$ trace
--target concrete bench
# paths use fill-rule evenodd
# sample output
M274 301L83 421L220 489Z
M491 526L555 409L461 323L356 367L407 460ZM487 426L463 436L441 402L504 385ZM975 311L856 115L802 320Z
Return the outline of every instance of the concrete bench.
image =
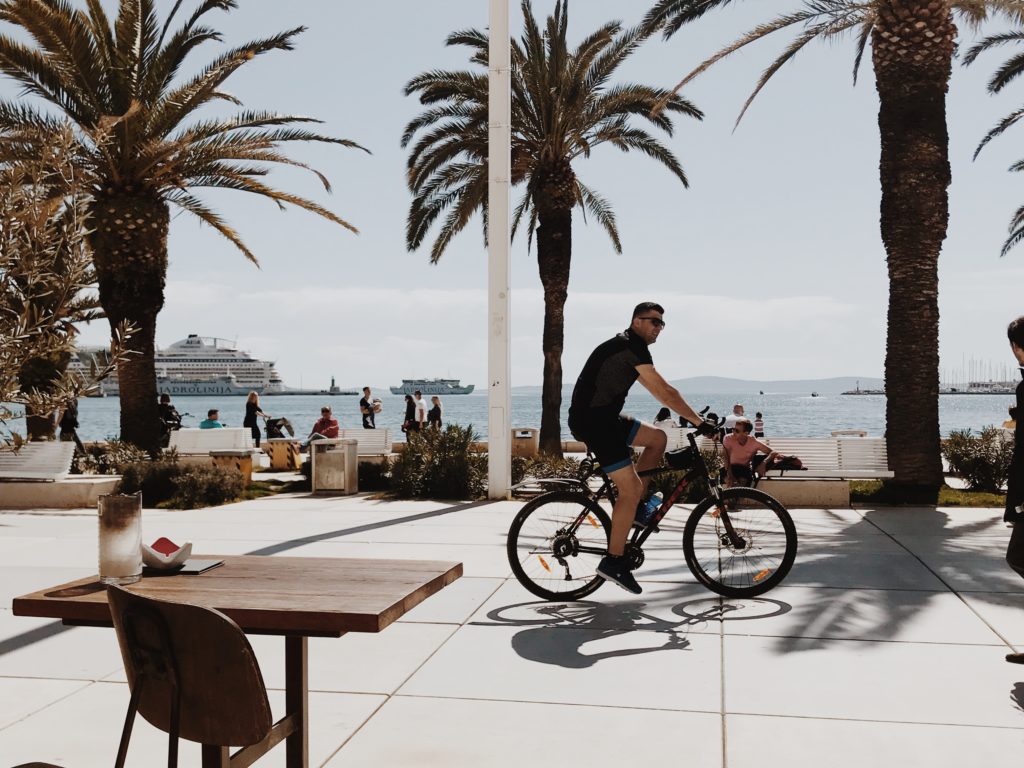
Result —
M0 508L9 509L65 509L89 507L95 508L100 495L115 492L120 479L118 475L69 475L76 445L72 442L38 441L24 444L16 451L9 449L0 449Z
M392 455L392 442L389 429L361 429L340 429L338 439L355 439L357 443L357 454L360 461L378 462Z

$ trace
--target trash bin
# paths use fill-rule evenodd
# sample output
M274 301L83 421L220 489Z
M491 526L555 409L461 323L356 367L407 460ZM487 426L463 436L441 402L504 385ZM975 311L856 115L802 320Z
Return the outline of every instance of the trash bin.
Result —
M312 493L352 494L358 492L358 456L357 451L358 441L354 439L323 439L310 442L312 481Z
M515 457L531 458L537 456L539 452L539 430L534 428L513 428L511 435L511 455Z

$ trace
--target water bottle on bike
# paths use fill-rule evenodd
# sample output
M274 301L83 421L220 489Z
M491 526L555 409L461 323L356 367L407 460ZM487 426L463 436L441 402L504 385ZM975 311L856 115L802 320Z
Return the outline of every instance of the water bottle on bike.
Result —
M655 492L646 502L642 502L637 511L634 522L639 525L644 527L650 524L663 502L663 495L659 492Z

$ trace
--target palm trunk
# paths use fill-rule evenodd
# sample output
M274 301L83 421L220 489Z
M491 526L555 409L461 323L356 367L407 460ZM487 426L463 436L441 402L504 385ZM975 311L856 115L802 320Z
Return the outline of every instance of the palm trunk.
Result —
M872 40L876 85L879 96L881 211L881 234L886 249L890 286L885 374L888 454L896 485L905 499L934 504L942 480L938 410L938 258L948 225L948 187L951 181L945 103L951 67L955 30L947 0L882 0Z
M163 305L167 260L168 207L163 201L127 193L100 197L90 209L90 238L98 280L100 301L113 330L123 321L131 322L135 330L125 345L126 354L118 363L121 439L152 453L159 452L160 433L154 356L156 319Z
M538 448L542 454L562 457L561 425L562 377L562 356L564 344L564 307L567 297L571 263L571 209L560 209L538 213L537 247L540 276L544 290L545 310L542 342L544 355L541 424Z

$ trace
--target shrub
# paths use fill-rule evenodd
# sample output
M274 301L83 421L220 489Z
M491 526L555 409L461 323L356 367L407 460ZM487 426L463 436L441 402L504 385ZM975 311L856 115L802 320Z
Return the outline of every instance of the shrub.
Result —
M129 464L147 461L148 454L131 444L117 440L109 440L104 443L95 443L87 446L84 453L76 450L71 469L71 474L123 474L123 468Z
M387 491L391 488L390 461L386 458L379 463L369 462L360 462L358 466L358 486L360 491Z
M449 423L443 430L430 429L409 433L407 447L391 464L391 491L399 498L469 499L482 497L486 491L487 457L473 451L473 444L478 438L471 425L465 427Z
M573 458L561 458L542 454L532 458L512 457L512 484L515 485L522 482L526 479L569 478L575 479L579 477L580 469L580 461Z
M171 499L175 492L177 479L181 471L176 458L172 456L131 462L120 467L122 477L119 493L129 494L141 491L144 505L153 506Z
M950 466L951 471L965 480L970 490L998 492L1007 481L1014 446L1014 442L1003 438L1004 431L993 426L987 426L982 429L980 435L973 435L970 429L952 431L947 439L943 441L942 451Z
M141 491L144 505L178 509L187 509L224 504L240 497L245 490L243 478L239 472L219 467L187 465L177 463L177 457L172 454L155 459L132 462L121 468L122 479L120 486L120 493L133 493Z
M244 479L241 473L220 467L208 466L182 466L175 480L176 489L173 495L166 501L165 506L176 509L192 509L202 507L221 505L239 498L245 490Z

